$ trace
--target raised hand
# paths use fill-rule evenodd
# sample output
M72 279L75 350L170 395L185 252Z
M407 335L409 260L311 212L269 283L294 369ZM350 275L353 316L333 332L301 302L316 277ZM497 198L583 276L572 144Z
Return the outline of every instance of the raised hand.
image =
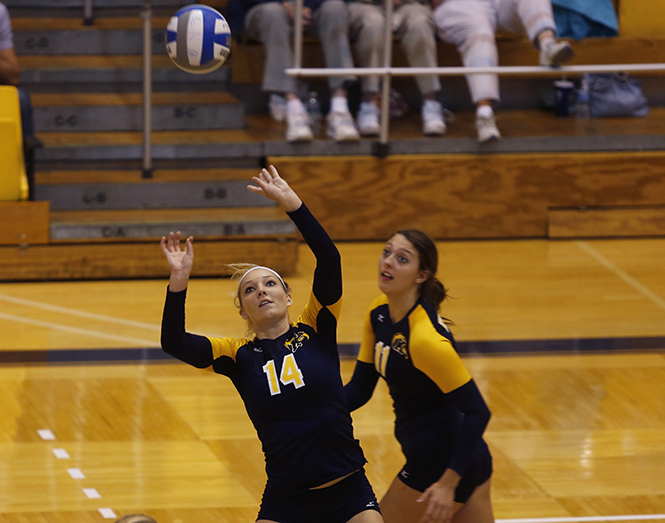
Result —
M280 177L275 167L271 165L269 169L262 169L258 176L251 178L258 186L248 185L247 188L254 193L263 195L279 204L287 212L296 211L303 203L287 182Z
M179 231L175 233L169 232L168 239L163 236L160 243L163 252L169 264L171 272L170 283L169 287L172 292L177 292L185 289L187 285L193 266L194 259L193 236L188 237L185 242L185 248L181 251L180 244L181 233Z

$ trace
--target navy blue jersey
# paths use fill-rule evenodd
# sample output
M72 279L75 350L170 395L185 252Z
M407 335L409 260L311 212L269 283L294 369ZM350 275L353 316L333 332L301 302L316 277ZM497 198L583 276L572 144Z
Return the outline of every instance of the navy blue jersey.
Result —
M366 463L361 448L353 435L352 420L345 402L336 341L336 327L341 305L341 263L338 251L328 236L304 205L298 210L289 214L317 258L312 294L301 315L285 334L276 339L210 338L186 333L184 326L185 291L178 293L168 292L162 326L162 345L165 351L188 363L229 377L239 393L263 446L269 483L275 488L287 492L297 492L324 484L361 468Z
M393 401L395 414L395 434L408 460L425 462L434 458L444 460L443 466L452 468L462 475L476 448L489 418L489 411L455 349L454 338L445 324L431 305L420 298L403 319L394 324L391 319L387 297L381 296L374 301L366 320L356 370L345 391L351 411L368 401L380 376L386 380Z

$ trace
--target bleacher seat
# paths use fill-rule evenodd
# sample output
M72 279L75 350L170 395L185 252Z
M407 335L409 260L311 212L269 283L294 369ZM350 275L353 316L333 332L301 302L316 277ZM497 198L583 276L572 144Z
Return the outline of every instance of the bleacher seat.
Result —
M0 201L15 201L28 199L28 182L25 167L18 90L12 86L0 86Z

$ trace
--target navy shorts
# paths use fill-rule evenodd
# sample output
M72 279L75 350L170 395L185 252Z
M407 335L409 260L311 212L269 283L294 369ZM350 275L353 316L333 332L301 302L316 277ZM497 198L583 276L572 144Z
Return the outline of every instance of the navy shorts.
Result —
M407 462L397 476L405 485L419 492L423 492L443 475L449 459L445 458L438 459L435 455L429 454L421 459L407 459ZM482 441L475 453L455 492L455 501L459 503L466 503L475 489L489 479L492 473L492 458L486 443Z
M360 470L332 486L291 495L266 486L257 520L264 519L282 523L345 523L358 514L366 510L373 510L380 511L376 497L366 477L364 470Z

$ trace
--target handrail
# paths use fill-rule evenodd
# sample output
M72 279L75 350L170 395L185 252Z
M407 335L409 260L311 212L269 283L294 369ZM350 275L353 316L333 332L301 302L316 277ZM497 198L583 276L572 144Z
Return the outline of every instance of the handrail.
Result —
M304 2L303 0L296 0L295 5L294 35L294 63L296 68L301 68L302 64L302 56L303 34L302 13Z
M530 74L541 76L550 76L581 75L585 73L630 72L642 72L665 71L665 63L652 63L648 64L619 64L597 65L582 65L564 66L555 68L540 66L507 66L485 67L393 67L371 68L291 68L286 70L286 74L291 76L310 77L343 76L351 74L358 76L370 76L374 75L393 76L417 76L424 75L455 76L473 74L519 75Z
M152 149L152 15L151 0L144 0L144 10L141 15L143 19L143 95L144 108L143 163L142 178L152 178L153 174Z
M390 96L391 88L391 79L390 75L383 75L382 87L381 110L381 128L378 148L376 152L377 156L382 157L388 155L388 125L382 124L389 121ZM393 20L393 0L389 0L386 5L384 44L384 68L389 68L392 62Z

